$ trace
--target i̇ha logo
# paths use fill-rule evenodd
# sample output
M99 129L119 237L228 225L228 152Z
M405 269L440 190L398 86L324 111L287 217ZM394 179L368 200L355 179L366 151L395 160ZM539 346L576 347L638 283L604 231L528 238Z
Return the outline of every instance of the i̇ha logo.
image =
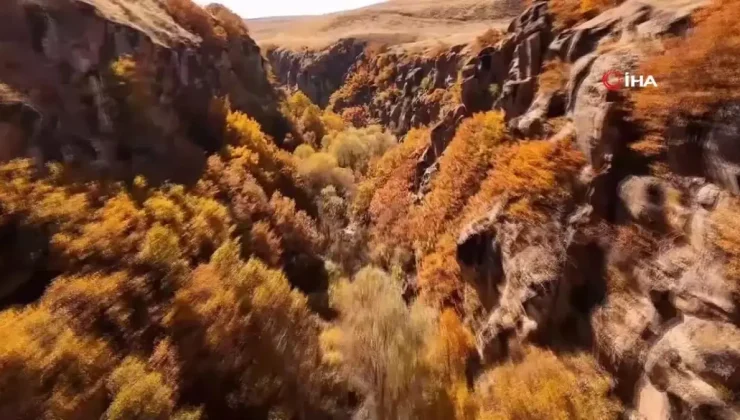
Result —
M623 72L618 70L610 70L603 74L602 81L603 85L610 91L617 91L623 88L635 88L658 87L658 85L653 76L633 75L627 72Z

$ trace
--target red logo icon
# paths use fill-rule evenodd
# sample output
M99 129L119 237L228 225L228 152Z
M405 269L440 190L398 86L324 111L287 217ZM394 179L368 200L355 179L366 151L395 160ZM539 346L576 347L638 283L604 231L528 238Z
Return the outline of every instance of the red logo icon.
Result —
M602 82L606 88L610 91L617 91L621 89L624 85L625 76L621 71L615 70L611 70L604 73L602 78Z

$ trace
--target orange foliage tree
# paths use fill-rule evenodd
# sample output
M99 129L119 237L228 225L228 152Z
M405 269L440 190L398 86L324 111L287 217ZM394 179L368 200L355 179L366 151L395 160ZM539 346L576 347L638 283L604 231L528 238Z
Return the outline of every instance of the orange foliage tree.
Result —
M199 267L177 293L167 318L167 324L175 346L182 358L181 369L192 378L184 383L184 391L199 392L206 401L230 400L242 406L258 406L268 401L295 410L304 411L309 404L316 404L316 394L321 393L320 385L328 373L319 364L319 328L307 306L306 297L291 288L284 274L278 270L271 270L256 258L245 262L240 257L240 244L230 240L214 253L210 263ZM210 378L207 385L196 378Z
M578 151L569 139L555 143L544 141L524 141L499 148L492 160L492 167L482 184L479 192L471 200L465 212L465 221L469 222L484 215L490 208L493 201L498 197L506 196L509 201L508 215L514 219L531 222L540 221L555 210L570 196L574 179L585 163L582 153Z
M439 160L439 170L433 179L430 193L425 197L422 205L411 213L411 237L423 249L430 249L434 244L438 235L446 230L450 221L462 210L469 197L476 193L489 168L495 146L507 142L509 138L505 131L503 116L499 111L477 114L463 123ZM433 224L428 223L433 220Z
M640 69L641 73L652 75L660 87L656 89L642 89L635 92L633 97L635 104L634 113L644 122L651 133L653 142L661 143L664 128L670 123L669 119L676 116L691 117L702 117L718 105L740 100L740 27L736 24L740 16L740 0L716 0L695 15L696 26L685 38L673 38L665 41L665 51L654 55L643 63Z
M360 183L352 205L352 212L357 218L365 215L370 207L377 190L387 183L397 170L401 171L407 176L406 180L411 181L407 168L415 162L429 143L429 130L424 128L411 129L403 141L397 146L392 148L379 159L371 165L366 178ZM388 205L388 202L381 202L378 206Z

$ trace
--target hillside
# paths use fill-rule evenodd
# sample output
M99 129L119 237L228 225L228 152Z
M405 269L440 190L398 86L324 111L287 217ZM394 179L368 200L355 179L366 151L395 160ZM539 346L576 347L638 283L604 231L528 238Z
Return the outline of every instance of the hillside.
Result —
M505 28L513 17L522 10L521 2L509 0L455 0L443 2L432 0L394 0L355 10L320 16L311 16L247 20L252 35L259 44L266 47L271 45L296 49L306 47L317 49L326 47L342 38L351 38L393 45L402 45L408 49L420 49L465 43L491 28Z
M12 0L0 9L0 420L736 420L740 418L740 0L541 0L526 3L399 0L335 15L248 22L221 5L198 6L190 0ZM620 84L626 73L656 80L656 85ZM288 37L307 38L315 46L299 49Z

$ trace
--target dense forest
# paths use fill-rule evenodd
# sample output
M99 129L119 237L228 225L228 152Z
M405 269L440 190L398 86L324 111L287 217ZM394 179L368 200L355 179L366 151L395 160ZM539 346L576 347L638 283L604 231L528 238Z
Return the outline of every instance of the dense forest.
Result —
M145 54L120 54L97 70L118 130L117 159L147 147L163 151L141 169L102 172L78 159L23 157L5 160L0 169L0 419L204 420L209 419L457 419L461 420L616 419L633 412L634 373L653 353L638 355L644 342L661 339L660 333L619 330L643 299L662 321L671 311L720 320L726 339L701 329L696 336L711 349L723 348L725 375L700 374L691 377L716 387L693 399L676 390L672 373L648 375L658 390L692 408L670 418L729 419L737 412L740 383L735 345L740 277L740 200L715 176L721 201L702 221L700 245L688 213L691 191L676 168L667 131L677 119L703 121L719 107L740 101L740 17L737 0L718 0L692 14L692 31L644 46L654 53L639 63L640 72L656 76L661 89L621 93L618 113L634 137L610 162L619 177L605 182L625 219L589 201L607 170L579 145L576 133L563 129L565 115L547 122L556 134L525 137L511 128L506 111L492 106L461 118L441 152L436 153L435 124L419 124L400 131L386 125L359 97L382 102L404 93L394 83L395 62L383 48L370 48L323 110L300 91L278 88L276 77L267 71L267 81L245 83L246 94L214 89L196 113L178 108L177 99L163 104L160 85L172 83ZM672 307L663 311L661 291L642 296L639 273L657 266L664 250L685 247L716 265L717 283L704 283L706 294L727 290L711 306L671 297ZM222 6L199 7L187 0L166 0L159 11L201 41L200 60L226 60L212 50L227 51L249 37L245 22ZM548 17L559 30L567 30L618 4L552 0ZM439 108L440 118L466 101L462 70L450 87L434 88L429 78L422 82L424 106ZM566 91L572 63L554 58L543 63L538 91ZM630 175L651 176L663 187L646 186L649 203L630 201ZM530 291L563 288L558 279L572 281L567 304ZM275 109L254 105L249 92L257 86L275 96ZM0 79L3 105L30 93ZM490 49L507 35L493 31L478 38L475 51ZM433 175L422 178L419 167L434 153ZM600 55L620 48L615 40L598 46ZM505 263L479 274L494 254ZM588 201L594 214L584 223L581 204ZM186 161L192 143L204 159ZM491 85L484 95L498 95L502 86ZM502 277L496 288L481 280ZM176 163L178 174L164 171ZM221 81L240 74L236 69Z

